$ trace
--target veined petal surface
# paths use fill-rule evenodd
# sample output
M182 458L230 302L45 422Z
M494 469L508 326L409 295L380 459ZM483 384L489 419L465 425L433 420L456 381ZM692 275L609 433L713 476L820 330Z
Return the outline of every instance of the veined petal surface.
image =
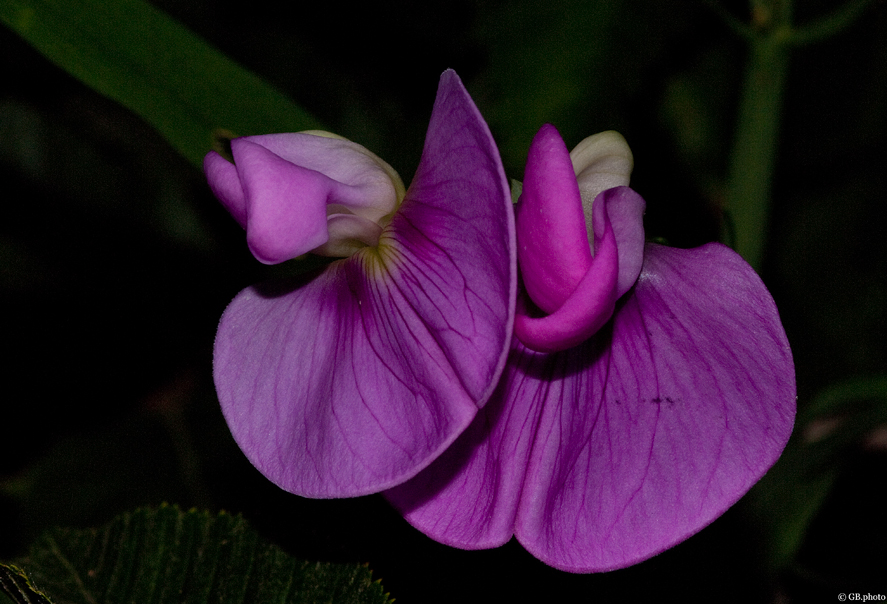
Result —
M611 325L577 348L527 362L527 369L505 376L516 396L545 398L515 526L516 537L531 553L548 564L572 572L600 572L632 565L675 545L706 526L740 498L778 458L792 430L795 406L794 369L790 349L773 300L754 271L735 253L717 243L686 251L648 244L642 272L635 287L618 306Z
M403 515L410 524L433 539L444 544L465 549L483 549L501 546L513 536L516 513L520 504L526 470L544 402L544 393L535 387L525 396L517 396L509 376L520 371L535 354L524 347L515 338L502 381L489 402L478 414L467 430L432 464L409 481L385 492L385 496Z
M535 355L517 340L517 331L521 317L515 316L515 337L505 373L496 392L471 425L439 459L413 479L386 492L386 498L401 511L409 522L436 540L449 545L469 549L482 549L503 545L514 534L514 521L530 454L547 393L535 383L526 392L521 385L512 385L511 376L522 375L523 370L531 371L538 358L548 358L557 363L561 357L554 355ZM618 187L600 194L595 207L597 214L594 237L598 240L596 262L600 262L606 254L610 255L602 271L591 270L589 275L582 279L574 295L582 299L566 301L566 312L578 312L589 307L588 299L598 297L600 288L609 300L609 310L603 313L603 323L610 317L618 279L615 274L609 274L609 284L594 284L594 277L607 277L608 267L615 269L615 248L643 257L643 229L640 225L645 204L639 195L627 187ZM544 129L533 144L551 141L549 133ZM564 158L569 159L564 148L555 150ZM606 237L612 240L605 246L601 244ZM636 281L638 271L629 276ZM583 242L584 247L590 250L590 244Z
M792 430L795 405L794 369L790 349L773 300L753 270L733 252L717 243L687 251L647 244L643 271L635 287L618 303L612 321L590 339L571 349L548 354L531 351L515 339L499 388L465 433L429 468L385 494L411 524L440 542L467 549L496 547L515 535L528 551L547 564L571 572L601 572L629 566L661 552L702 529L738 500L778 458Z
M405 481L430 463L466 428L494 390L508 354L516 294L516 270L513 215L507 182L490 132L454 71L442 75L419 168L402 204L380 236L378 247L367 247L284 289L248 288L236 297L222 318L216 340L214 374L222 408L236 441L255 466L267 477L289 492L311 497L346 497L374 493Z

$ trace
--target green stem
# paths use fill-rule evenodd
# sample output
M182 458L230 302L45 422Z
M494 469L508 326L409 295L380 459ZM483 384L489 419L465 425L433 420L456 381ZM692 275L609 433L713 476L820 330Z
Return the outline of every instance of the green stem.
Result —
M780 23L790 12L784 8L770 13L775 19L765 33L753 37L740 101L739 118L730 160L727 184L727 206L734 232L734 248L756 269L760 269L770 215L771 186L779 132L781 107L788 65L788 48L785 34L790 31L788 23Z
M734 247L756 270L760 268L768 233L772 180L777 148L783 96L791 47L824 39L845 28L859 17L871 4L873 0L851 0L830 15L802 28L792 28L792 0L750 0L752 24L747 27L737 23L731 15L724 16L728 25L749 41L750 48L740 104L737 128L731 153L727 183L726 202L731 238ZM723 16L724 10L714 6Z

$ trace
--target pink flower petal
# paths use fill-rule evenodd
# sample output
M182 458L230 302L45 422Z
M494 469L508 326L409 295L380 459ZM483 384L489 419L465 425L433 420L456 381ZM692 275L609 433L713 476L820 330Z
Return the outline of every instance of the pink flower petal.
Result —
M507 182L490 132L454 71L442 75L420 166L402 205L381 233L378 247L364 247L348 258L333 263L320 273L285 286L247 288L234 299L221 320L215 346L215 382L226 420L241 449L263 474L286 490L308 497L347 497L377 492L405 481L433 461L465 429L490 396L505 365L517 292L513 215ZM326 186L321 178L279 168L272 157L265 159L271 170L262 179L281 179L274 188L299 194L303 188ZM290 230L276 234L272 237L289 238ZM299 230L294 221L288 229Z

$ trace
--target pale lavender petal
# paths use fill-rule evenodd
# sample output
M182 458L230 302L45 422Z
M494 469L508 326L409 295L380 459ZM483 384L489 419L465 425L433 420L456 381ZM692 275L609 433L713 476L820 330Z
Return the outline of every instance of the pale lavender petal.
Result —
M331 256L347 256L360 247L377 245L383 225L403 198L403 185L397 173L385 162L358 144L326 133L315 132L265 135L237 138L231 141L233 164L211 151L203 162L210 188L246 231L249 248L256 258L267 265L292 259L308 252ZM340 216L354 216L340 220Z
M617 307L612 324L579 347L536 359L519 379L527 390L519 395L544 399L541 418L525 481L514 534L531 553L551 566L574 572L606 571L631 565L669 548L706 526L740 498L778 458L791 432L795 406L795 386L792 356L773 301L754 271L733 252L715 243L691 251L648 245L644 267L634 290Z
M239 176L234 165L215 152L209 152L204 158L204 169L210 189L237 222L245 229L247 224L247 206Z
M346 199L332 200L348 207L350 211L362 217L375 221L392 212L403 197L404 187L395 170L383 160L359 144L324 132L310 131L311 132L258 135L234 140L245 140L263 147L286 161L320 173L332 180L347 186L339 195L347 195L347 191L354 191Z
M222 318L216 341L214 376L223 411L238 444L260 471L285 490L309 497L349 497L376 492L403 482L429 464L463 431L490 396L505 364L513 319L516 282L513 214L507 182L490 132L454 71L443 74L420 166L400 209L381 235L379 247L365 247L347 259L335 262L313 278L305 278L280 292L248 287L233 301Z
M262 146L243 138L233 140L231 144L247 207L246 231L249 249L258 260L267 264L274 264L294 258L326 243L329 237L327 225L327 201L341 185L321 173L286 161Z

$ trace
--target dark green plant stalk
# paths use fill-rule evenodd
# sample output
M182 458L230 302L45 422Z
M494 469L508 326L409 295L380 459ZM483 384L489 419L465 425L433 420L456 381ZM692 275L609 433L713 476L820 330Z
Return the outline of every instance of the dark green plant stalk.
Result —
M727 184L727 206L734 232L734 247L757 271L760 267L769 224L771 188L778 138L783 94L788 65L787 47L780 41L769 36L753 42L746 71L739 111L739 119L730 160Z
M767 239L770 216L771 190L779 133L782 104L790 53L793 47L824 39L844 29L856 20L870 4L872 0L851 0L832 14L799 28L793 28L791 0L751 0L752 24L747 27L713 2L708 2L733 30L749 42L749 52L739 109L738 121L731 153L726 186L726 205L730 237L726 237L733 246L756 270L760 269Z
M753 12L760 21L756 23L757 27L746 36L750 44L749 55L740 103L738 121L728 172L726 203L734 235L733 246L756 270L760 269L769 222L771 189L780 123L780 115L788 65L790 22L790 6L787 0L766 2L753 2Z

